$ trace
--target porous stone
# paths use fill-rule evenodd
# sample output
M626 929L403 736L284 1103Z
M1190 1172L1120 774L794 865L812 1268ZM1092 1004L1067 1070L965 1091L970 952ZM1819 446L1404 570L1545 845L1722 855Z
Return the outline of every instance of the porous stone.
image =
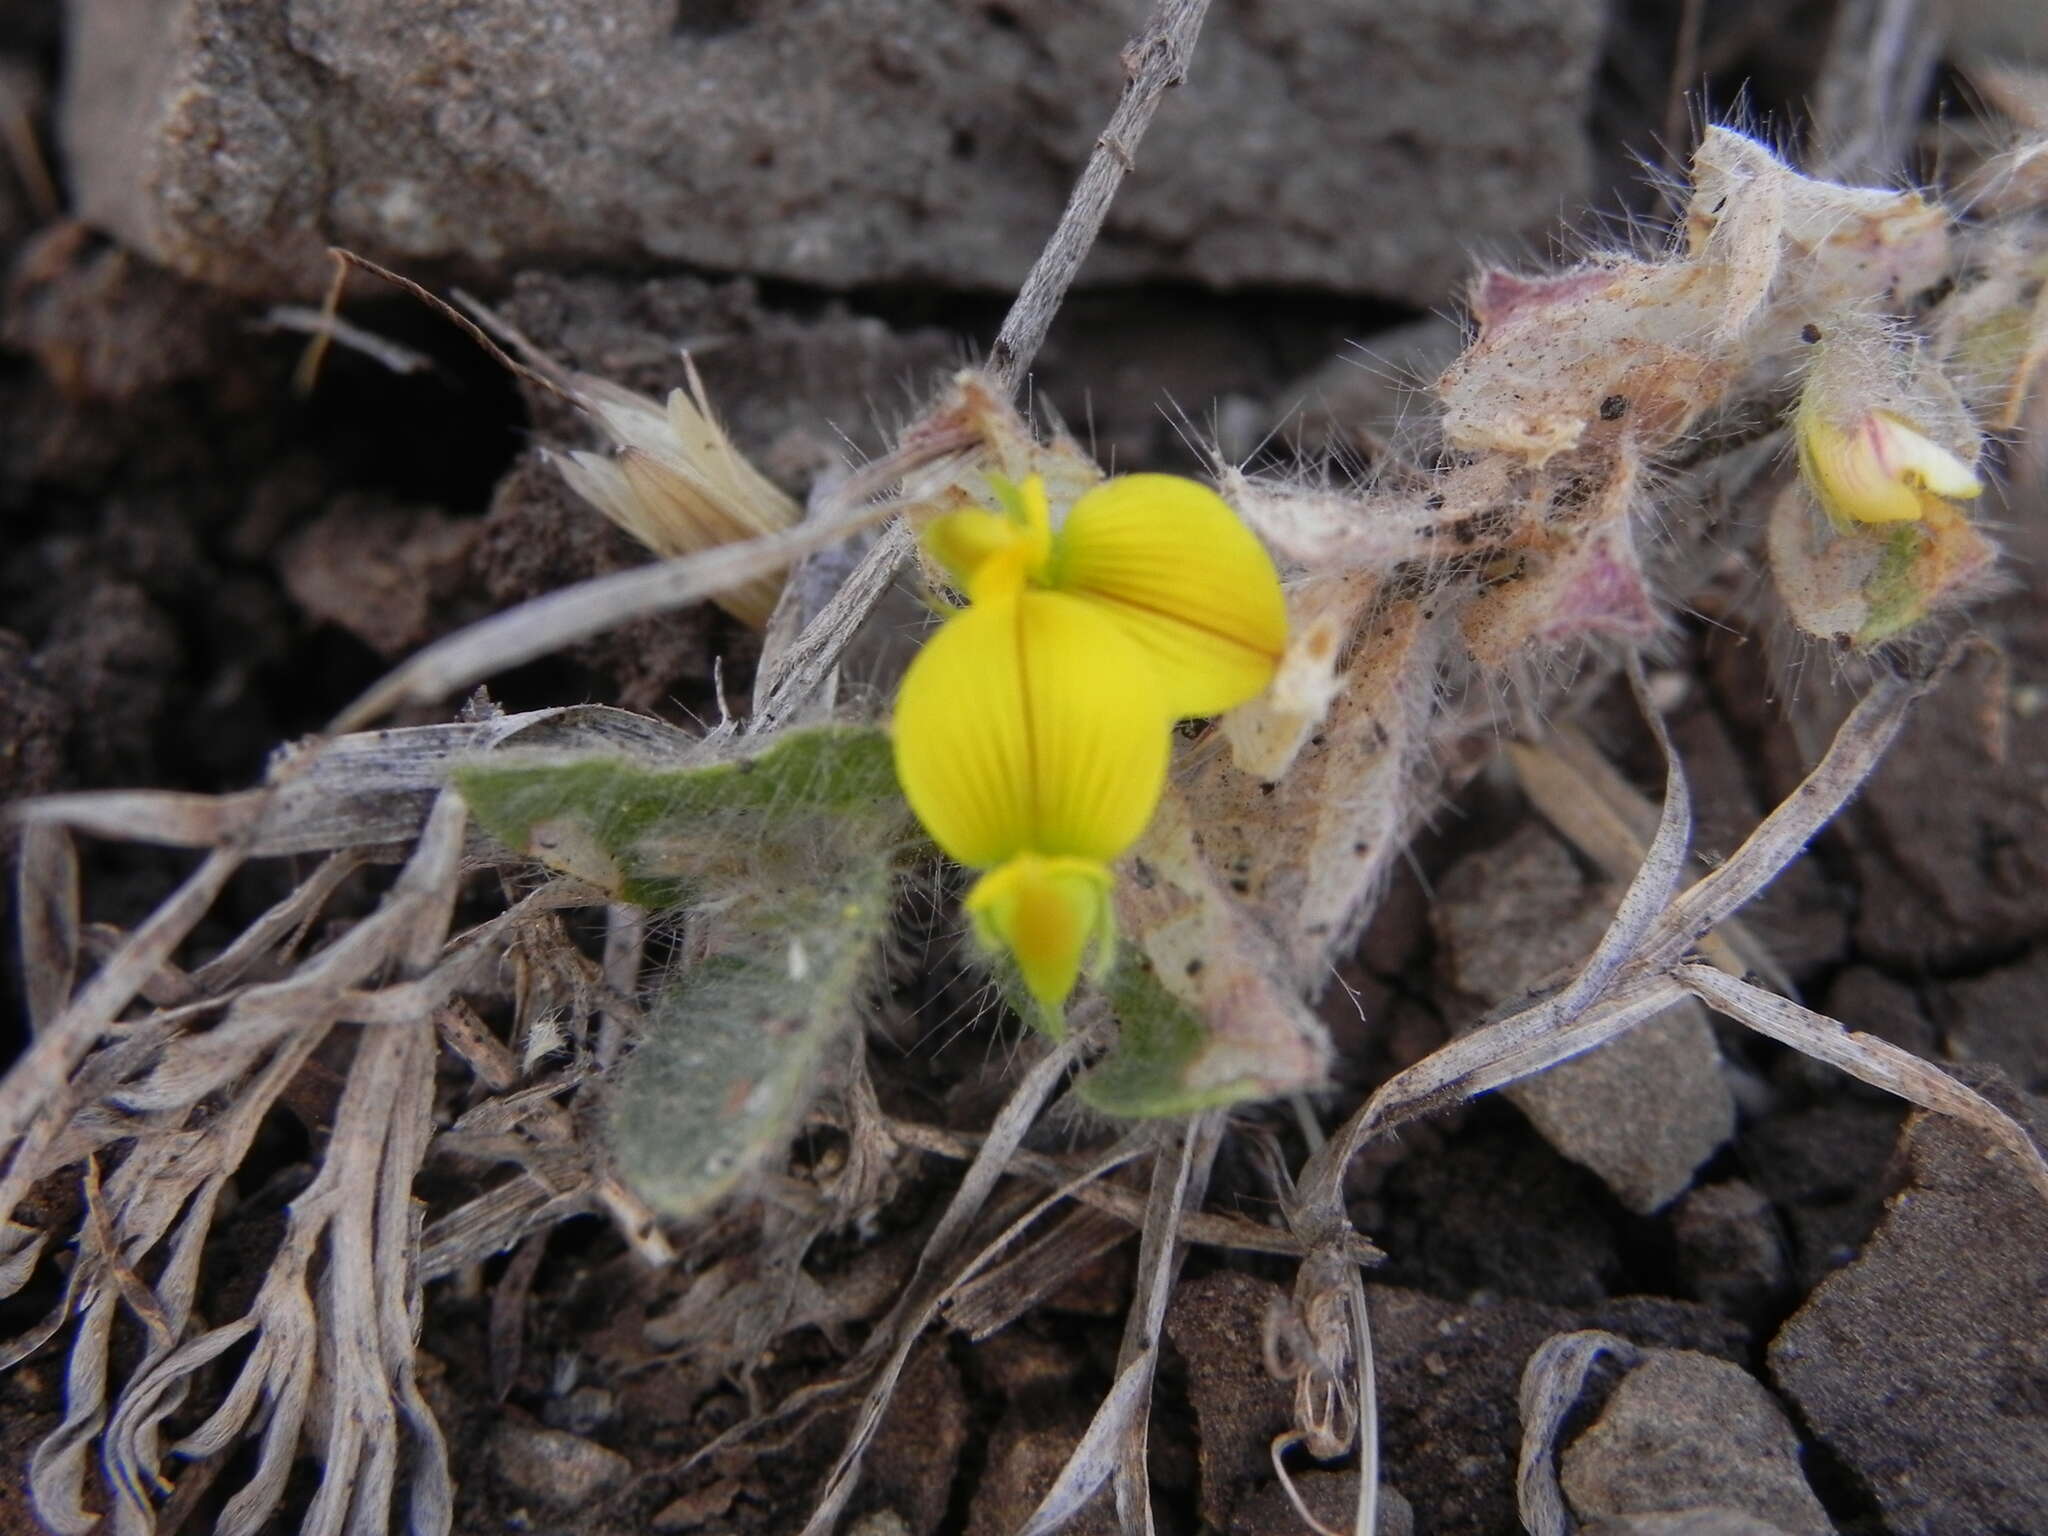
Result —
M967 1526L968 1536L1001 1536L1022 1528L1078 1444L1086 1428L1086 1416L1077 1405L1064 1412L1044 1413L1013 1410L1005 1415L991 1434L980 1477L973 1488ZM1062 1530L1078 1536L1112 1536L1119 1529L1113 1500L1106 1492L1094 1497Z
M1709 1024L1696 1004L1675 1006L1613 1040L1505 1091L1553 1148L1597 1174L1624 1204L1639 1212L1653 1211L1687 1188L1693 1173L1734 1130L1734 1105ZM1456 986L1492 1007L1590 955L1611 917L1619 892L1609 884L1587 881L1564 844L1540 824L1530 824L1503 843L1462 860L1444 878L1434 915Z
M80 213L180 271L249 293L309 295L325 281L324 247L337 242L389 262L506 270L524 264L677 262L827 285L916 283L1005 290L1025 275L1125 82L1119 54L1146 9L1120 0L932 6L919 0L797 0L768 7L720 0L509 0L368 7L349 0L73 0L62 135ZM1434 302L1457 280L1473 242L1500 249L1551 227L1588 178L1584 93L1598 60L1605 8L1595 0L1529 0L1525 3L1265 0L1211 11L1185 87L1166 103L1089 268L1091 281L1154 278L1318 286Z
M1932 1113L1913 1116L1902 1138L1906 1180L1857 1260L1825 1279L1780 1332L1768 1351L1772 1378L1810 1430L1868 1490L1892 1536L1942 1536L1955 1531L2048 1531L2048 1250L2048 1207L2008 1156L1993 1151L1982 1133ZM1988 1072L1977 1085L2009 1111L2026 1104ZM2031 1130L2042 1137L2037 1100Z
M1293 1424L1292 1384L1275 1378L1267 1368L1260 1340L1271 1309L1286 1300L1285 1293L1268 1281L1235 1271L1222 1271L1178 1286L1166 1314L1166 1332L1188 1372L1188 1396L1197 1421L1200 1514L1207 1525L1222 1527L1245 1485L1271 1476L1270 1442Z
M1735 1364L1690 1351L1653 1351L1619 1382L1597 1422L1566 1449L1561 1458L1561 1481L1567 1497L1582 1520L1730 1512L1751 1517L1785 1536L1831 1536L1833 1527L1801 1471L1798 1439L1785 1415L1766 1388Z

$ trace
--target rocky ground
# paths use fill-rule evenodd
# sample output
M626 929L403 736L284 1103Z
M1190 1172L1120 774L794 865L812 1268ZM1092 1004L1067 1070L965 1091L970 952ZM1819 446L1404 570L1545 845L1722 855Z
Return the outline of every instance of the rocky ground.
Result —
M1136 6L536 1L484 8L0 0L0 799L92 786L235 789L413 648L491 610L643 557L564 490L537 450L583 432L412 301L352 286L346 317L398 346L406 371L339 347L308 395L293 388L305 338L281 307L318 299L330 242L483 297L562 362L646 391L670 388L687 343L736 441L795 491L848 451L875 451L935 378L988 341L1111 103ZM1638 1103L1628 1124L1572 1125L1573 1098L1488 1100L1375 1149L1352 1174L1352 1220L1389 1254L1370 1284L1391 1530L1470 1536L1516 1531L1517 1385L1530 1354L1556 1334L1599 1328L1639 1347L1601 1364L1560 1442L1563 1490L1583 1529L1608 1533L2048 1533L2048 1212L1967 1133L1701 1014L1654 1048L1721 1059L1696 1097ZM1468 253L1543 253L1563 212L1645 206L1620 178L1664 129L1678 5L1572 0L1426 5L1219 4L1188 87L1169 102L1035 373L1035 392L1119 469L1192 467L1189 437L1360 455L1402 408L1385 372L1440 362ZM794 1532L848 1425L828 1409L684 1467L721 1428L830 1374L908 1275L955 1165L908 1153L886 1205L812 1254L790 1326L740 1373L685 1350L709 1278L745 1265L740 1223L681 1234L682 1264L655 1272L587 1218L428 1288L421 1346L428 1397L451 1443L460 1530ZM1977 658L1922 707L1857 805L1745 918L1810 1004L1936 1061L2048 1134L2048 535L2014 498L2009 591L1977 615L2002 659ZM1323 1009L1341 1064L1325 1120L1598 936L1616 889L1541 819L1497 764L1437 816ZM979 1340L958 1326L919 1347L847 1521L866 1536L1016 1531L1111 1381L1136 1245L1104 1237L1041 1306ZM1260 1338L1291 1265L1197 1247L1172 1303L1150 1466L1161 1528L1275 1535L1302 1529L1268 1457L1291 1403ZM1701 803L1700 852L1725 854L1812 761L1828 663L1777 643L1740 554L1661 657L1655 681ZM740 698L759 642L710 609L638 623L492 681L508 709L598 700L684 722L714 710L713 661ZM994 1025L934 1007L880 1025L871 1049L886 1109L963 1133L984 1127L1010 1051ZM1813 85L1833 6L1712 6L1694 71L1757 114L1796 108ZM314 1152L318 1119L279 1118L251 1155L208 1285L248 1287ZM34 1531L22 1469L62 1409L62 1353L45 1350L0 1379L0 1532ZM84 881L91 920L135 923L185 866L168 853L93 842ZM1653 786L1655 752L1619 692L1567 706L1604 754ZM1226 1141L1211 1202L1265 1221L1272 1196L1248 1139ZM219 943L293 878L285 868L239 886L200 938ZM1356 1472L1297 1464L1304 1497L1328 1524L1344 1518ZM0 1338L18 1333L55 1291L0 1304ZM1357 367L1356 341L1398 362ZM1099 1503L1075 1529L1116 1528Z

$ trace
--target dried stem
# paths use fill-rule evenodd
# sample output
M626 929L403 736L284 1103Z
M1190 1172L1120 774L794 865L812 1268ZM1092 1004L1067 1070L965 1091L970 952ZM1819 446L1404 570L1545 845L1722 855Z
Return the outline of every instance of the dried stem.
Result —
M1109 207L1125 175L1134 167L1136 150L1164 93L1182 82L1208 7L1208 0L1158 0L1143 32L1128 44L1120 56L1126 77L1122 96L1074 188L1057 227L1019 291L991 349L987 371L1013 394L1037 353L1066 294L1099 233Z

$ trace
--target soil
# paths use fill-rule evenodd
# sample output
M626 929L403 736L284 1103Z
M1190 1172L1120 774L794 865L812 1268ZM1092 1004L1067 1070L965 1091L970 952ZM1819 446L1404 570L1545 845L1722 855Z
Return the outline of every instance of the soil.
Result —
M173 275L38 200L20 164L0 167L0 798L129 785L223 792L255 781L274 747L318 726L407 651L503 605L642 558L560 486L536 445L581 440L574 425L412 301L354 288L349 319L426 357L411 375L337 348L309 396L292 386L305 338L265 325L263 304ZM1840 1531L2048 1533L2048 1243L2024 1193L1984 1176L1968 1137L1731 1026L1715 1026L1740 1108L1739 1130L1674 1202L1642 1215L1494 1099L1416 1127L1353 1170L1352 1220L1389 1254L1369 1279L1390 1515L1425 1536L1514 1533L1518 1383L1532 1350L1580 1328L1733 1362L1773 1391L1801 1441L1805 1478ZM957 1167L908 1154L886 1205L809 1255L810 1321L728 1370L677 1361L673 1322L699 1278L748 1252L756 1229L738 1218L681 1233L678 1267L650 1271L598 1220L577 1219L427 1291L419 1358L458 1481L459 1532L795 1532L849 1428L845 1398L685 1468L689 1456L750 1411L830 1379L909 1272ZM1920 710L1860 803L1747 914L1809 1003L1926 1056L1959 1064L2016 1112L2040 1114L2048 1091L2048 709L2048 523L2011 530L2013 587L1974 617L2004 659L1975 665ZM797 490L844 438L872 450L934 377L991 336L1002 307L985 292L904 286L837 293L739 273L522 270L467 275L551 356L639 389L675 384L674 343L696 340L706 382L744 448ZM1041 1304L982 1340L944 1328L916 1350L843 1527L872 1536L1018 1530L1111 1381L1135 1264L1129 1241L1082 1266ZM1197 467L1172 407L1206 428L1276 421L1295 381L1415 311L1361 294L1157 285L1077 294L1039 363L1035 386L1120 469ZM1269 1442L1288 1425L1289 1389L1268 1371L1261 1335L1290 1264L1196 1247L1173 1302L1149 1455L1160 1530L1289 1531ZM1431 894L1460 861L1507 843L1532 815L1505 779L1482 774L1419 841L1344 977L1324 1006L1340 1062L1323 1123L1471 1019L1430 916ZM1823 677L1703 614L1660 657L1710 856L1791 788L1833 703ZM709 609L637 624L491 681L508 710L597 699L685 723L715 712L714 659L731 698L745 698L757 642ZM1008 1052L995 1023L950 1018L957 997L935 985L925 1013L871 1042L885 1109L967 1131L984 1126ZM251 1285L321 1127L313 1110L260 1141L235 1222L218 1233L207 1283L224 1297ZM1621 5L1588 111L1603 165L1662 108L1644 78L1672 26L1660 6ZM29 1451L62 1411L62 1353L48 1348L0 1379L0 1536L40 1529L23 1492ZM1783 34L1731 29L1715 78L1755 80L1755 110L1798 99L1809 81L1823 7L1791 7ZM0 76L20 79L39 142L51 144L61 27L54 0L0 0ZM190 863L183 855L93 841L83 876L92 921L132 926ZM1573 705L1608 752L1654 788L1654 754L1621 696ZM1266 1222L1274 1194L1251 1152L1227 1142L1210 1202ZM287 868L240 882L195 940L217 944L288 885ZM1284 1458L1331 1520L1356 1468L1317 1469L1297 1449ZM0 960L0 1059L24 1043L13 944ZM1619 1372L1599 1371L1565 1438L1598 1419ZM0 1307L4 1338L53 1298L45 1287ZM1300 1162L1291 1116L1248 1113ZM1099 1501L1071 1529L1117 1528Z

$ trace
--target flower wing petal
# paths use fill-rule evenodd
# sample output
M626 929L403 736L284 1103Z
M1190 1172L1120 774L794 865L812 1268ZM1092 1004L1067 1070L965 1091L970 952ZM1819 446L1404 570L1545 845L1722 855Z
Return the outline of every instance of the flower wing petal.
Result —
M1023 677L1017 650L1019 628L1013 600L959 610L932 635L909 666L896 699L892 736L898 780L914 813L940 847L956 861L976 868L994 867L1029 846L1032 828L1033 785Z
M1165 692L1167 708L1177 718L1216 713L1252 698L1268 684L1287 643L1286 604L1271 557L1225 501L1206 487L1178 476L1141 474L1114 478L1078 499L1057 536L1050 573L1053 586L1103 605L1150 657Z

